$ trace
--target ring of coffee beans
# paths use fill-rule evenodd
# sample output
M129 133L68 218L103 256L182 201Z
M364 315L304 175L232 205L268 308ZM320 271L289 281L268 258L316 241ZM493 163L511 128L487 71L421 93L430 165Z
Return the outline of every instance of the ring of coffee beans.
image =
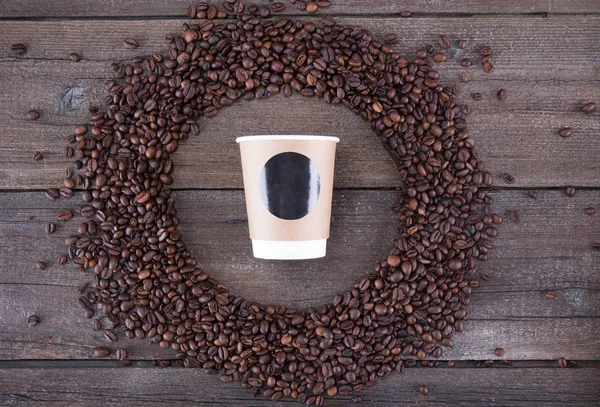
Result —
M135 58L133 64L114 65L122 80L107 80L106 111L93 110L89 125L78 125L69 140L75 144L75 168L84 170L76 177L83 190L84 205L77 211L87 220L79 225L78 234L67 239L69 257L81 268L93 268L96 284L83 286L79 302L92 319L94 305L105 314L105 325L95 318L95 329L107 328L106 339L115 341L115 326L129 338L145 338L163 348L175 349L182 365L219 371L224 382L238 380L275 401L287 396L309 404L323 405L325 395L348 395L375 384L379 377L414 366L417 361L442 356L442 347L453 347L452 334L463 330L472 287L478 287L476 259L485 261L501 217L490 212L491 197L480 187L492 185L491 173L485 172L466 129L465 114L453 97L453 89L441 86L431 53L420 49L415 60L403 59L388 42L378 41L364 28L339 25L326 16L320 24L281 17L274 20L246 14L220 22L208 20L192 25L184 24L184 35L170 39L170 54ZM329 303L303 310L260 304L237 297L202 270L185 245L177 228L179 223L171 191L173 162L170 157L189 134L198 134L198 117L214 117L221 108L240 100L263 99L279 93L289 97L294 91L306 97L317 96L329 104L343 104L369 122L397 166L403 191L393 209L398 216L396 244L388 257L376 263L374 270ZM72 179L59 195L70 196ZM118 356L129 364L123 349Z

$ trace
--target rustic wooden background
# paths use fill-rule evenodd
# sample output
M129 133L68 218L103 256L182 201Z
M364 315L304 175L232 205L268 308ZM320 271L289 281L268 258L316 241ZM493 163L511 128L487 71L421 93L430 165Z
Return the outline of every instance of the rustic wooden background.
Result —
M448 405L599 405L600 394L600 251L590 249L593 242L600 241L600 110L589 116L580 112L583 101L600 102L600 2L596 0L485 1L337 0L325 11L347 24L363 25L378 35L399 34L398 49L408 55L442 35L468 41L467 50L451 49L457 56L442 67L445 82L457 82L463 69L457 64L462 56L475 57L474 47L484 43L493 46L496 71L486 75L478 65L468 68L469 82L461 86L462 101L475 91L484 94L480 102L471 101L470 129L483 160L496 177L495 210L520 212L520 223L506 219L488 262L481 264L481 272L491 277L474 294L466 332L455 336L455 347L445 353L438 369L417 368L387 377L375 387L364 391L359 405L341 396L327 402L331 405L400 406L409 404ZM173 358L173 354L141 341L120 341L135 361L130 369L113 360L93 360L93 347L106 345L76 304L77 288L90 277L57 262L64 250L63 239L75 229L76 221L59 226L56 235L46 236L44 228L62 206L75 206L78 200L49 202L41 191L59 185L71 160L64 158L66 139L74 125L87 119L87 107L101 103L104 79L114 76L109 63L166 50L165 35L180 32L188 1L34 0L0 1L0 337L0 405L128 405L271 406L296 405L290 399L274 404L241 388L238 383L225 384L199 370L152 367L150 360ZM351 285L358 277L371 270L376 259L387 254L394 234L392 206L398 185L393 165L366 124L347 110L299 97L275 97L267 101L242 103L203 123L201 136L190 138L175 156L176 197L185 239L206 270L248 299L302 306L319 304ZM250 253L236 135L314 133L341 137L336 172L332 232L327 259L287 263L254 260ZM476 361L495 359L494 348L503 347L512 366L475 367ZM27 43L28 54L17 58L10 53L11 43ZM555 133L562 125L574 128L574 136L564 140ZM138 50L126 50L120 43L129 36L140 42ZM578 368L558 369L557 358L578 361ZM37 122L26 121L24 114L33 107L43 113ZM27 316L34 312L42 318L41 324L28 329ZM515 176L515 184L504 185L501 175L507 171ZM502 86L509 96L501 103L494 95ZM578 188L571 199L563 191L568 184ZM78 64L68 59L71 51L84 57ZM418 394L420 383L430 388L428 397ZM49 264L43 272L34 267L39 259ZM592 217L583 212L589 205L599 209ZM43 161L32 161L35 150L44 153ZM400 11L413 11L413 18L400 18ZM544 297L547 290L556 292L553 300ZM446 360L458 361L454 367L447 367ZM527 196L529 191L537 192L537 200Z

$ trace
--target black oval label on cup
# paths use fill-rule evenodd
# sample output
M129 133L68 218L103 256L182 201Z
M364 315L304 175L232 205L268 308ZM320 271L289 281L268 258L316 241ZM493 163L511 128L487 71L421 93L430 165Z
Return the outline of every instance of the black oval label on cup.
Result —
M320 190L320 176L316 165L305 155L294 152L285 152L276 155L269 159L261 171L259 183L260 192L263 202L270 213L281 219L288 220L295 220L303 218L312 210L318 201Z

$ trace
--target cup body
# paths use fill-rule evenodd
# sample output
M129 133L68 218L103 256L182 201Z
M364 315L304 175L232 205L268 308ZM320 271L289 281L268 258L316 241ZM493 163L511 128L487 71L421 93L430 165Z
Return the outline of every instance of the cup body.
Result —
M240 146L248 221L254 257L258 258L288 260L324 257L326 253L326 244L329 237L336 143L340 140L336 137L298 135L270 136L245 136L236 139Z

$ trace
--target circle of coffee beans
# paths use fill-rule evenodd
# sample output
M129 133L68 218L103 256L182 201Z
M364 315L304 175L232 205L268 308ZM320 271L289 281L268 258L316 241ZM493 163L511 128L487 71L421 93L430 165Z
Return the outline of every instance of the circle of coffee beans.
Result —
M288 18L264 19L268 14L250 6L243 14L231 15L225 21L204 20L197 24L184 24L183 35L170 38L169 54L136 58L132 64L113 64L120 78L106 81L107 96L104 110L92 109L89 124L77 126L69 141L73 143L77 184L82 187L84 204L76 211L83 219L77 234L67 238L68 255L79 269L93 269L96 283L82 286L79 302L91 319L91 309L98 308L110 324L109 340L117 340L117 331L128 338L144 339L175 352L180 365L218 371L224 382L237 381L276 401L288 396L307 404L323 405L325 396L348 395L370 386L392 371L400 372L424 359L441 357L444 348L453 347L453 333L464 331L472 288L479 287L477 260L486 261L502 217L490 211L491 198L485 190L492 184L492 173L486 172L469 135L464 111L453 96L455 88L442 86L433 64L446 59L445 53L432 54L420 49L415 59L407 59L363 28L340 25L328 16L319 23ZM204 271L181 239L175 201L171 193L173 164L171 157L188 136L200 133L198 119L212 117L237 101L268 98L279 93L288 96L295 92L305 97L317 97L329 104L342 104L371 123L372 129L397 165L402 191L393 208L398 217L396 243L366 276L328 303L304 309L260 304L235 295ZM59 221L67 221L73 214L66 209L57 215ZM107 348L96 348L96 357L109 356ZM59 194L53 188L46 195L55 200ZM195 9L209 11L209 5L198 4ZM129 38L124 44L129 47L138 42ZM245 10L236 1L234 10ZM212 10L207 17L222 15ZM95 319L97 330L103 326Z

